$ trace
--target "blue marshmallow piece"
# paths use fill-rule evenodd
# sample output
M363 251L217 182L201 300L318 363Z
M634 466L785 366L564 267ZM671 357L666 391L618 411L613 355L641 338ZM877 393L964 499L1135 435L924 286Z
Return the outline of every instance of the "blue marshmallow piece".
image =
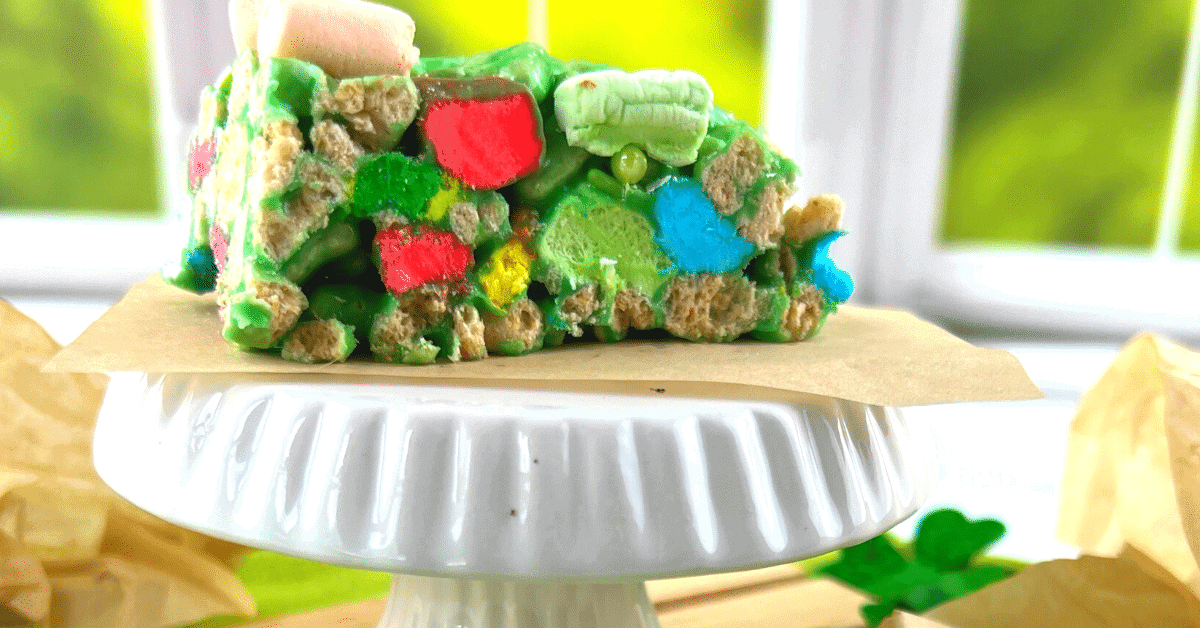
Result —
M188 288L195 292L206 292L214 289L218 272L213 253L209 247L198 247L187 252L187 270L191 272L192 285Z
M681 271L689 273L723 273L742 269L756 250L755 245L739 235L733 225L721 215L704 192L700 183L692 179L674 176L657 190L653 204L654 214L659 230L657 240Z
M829 250L832 244L846 232L840 231L833 231L821 237L816 242L812 265L814 281L825 293L828 298L837 303L843 303L850 298L854 290L854 283L850 273L837 267L829 255Z

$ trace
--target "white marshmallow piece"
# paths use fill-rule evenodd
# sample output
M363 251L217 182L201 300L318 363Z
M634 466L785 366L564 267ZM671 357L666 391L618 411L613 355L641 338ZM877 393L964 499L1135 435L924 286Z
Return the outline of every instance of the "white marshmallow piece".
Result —
M236 50L239 54L249 48L255 48L259 27L259 23L263 8L264 0L230 0L228 5L230 25Z
M293 57L313 63L332 76L342 78L375 75L408 75L411 68L419 59L419 50L412 45L415 28L413 20L403 11L361 0L265 0L257 34L257 49L261 57Z

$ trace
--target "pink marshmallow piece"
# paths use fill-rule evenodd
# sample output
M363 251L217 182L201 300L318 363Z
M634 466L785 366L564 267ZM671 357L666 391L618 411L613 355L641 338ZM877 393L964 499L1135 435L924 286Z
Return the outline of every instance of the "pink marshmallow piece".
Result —
M266 0L258 27L257 46L260 57L292 57L313 63L335 78L342 78L374 75L408 75L411 68L419 59L419 50L412 45L415 28L413 20L405 13L393 8L360 0Z

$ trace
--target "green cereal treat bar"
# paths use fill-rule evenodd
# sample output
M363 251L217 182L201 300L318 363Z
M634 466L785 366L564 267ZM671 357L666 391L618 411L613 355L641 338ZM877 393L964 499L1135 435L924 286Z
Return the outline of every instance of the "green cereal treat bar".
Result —
M531 43L466 58L418 58L408 17L352 0L323 3L305 0L287 11L248 12L238 20L239 57L202 95L200 119L190 145L188 187L192 201L180 214L181 252L163 267L164 279L193 293L215 291L225 339L246 350L276 351L285 359L311 363L338 362L359 354L384 362L415 364L528 354L578 337L617 342L634 333L663 333L698 342L726 342L745 337L774 343L803 340L817 334L828 315L850 297L854 283L829 257L829 248L841 234L842 201L830 194L794 203L798 167L755 128L719 108L705 79L691 71L625 71L580 61L563 62ZM382 41L404 44L377 59L351 57ZM333 21L307 36L296 29L316 18Z

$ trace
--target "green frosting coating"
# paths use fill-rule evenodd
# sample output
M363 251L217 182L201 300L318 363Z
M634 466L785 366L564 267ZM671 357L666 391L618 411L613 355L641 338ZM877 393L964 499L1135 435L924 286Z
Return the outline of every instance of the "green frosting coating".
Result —
M399 357L397 361L407 364L429 364L435 361L438 356L441 352L441 348L428 339L421 338L417 344L410 349L402 349L396 353ZM388 361L386 355L383 361Z
M782 317L789 307L791 299L783 285L779 285L775 290L759 290L756 294L759 300L760 316L758 323L751 333L754 337L760 340L775 342L782 342L790 340L790 334L782 327Z
M453 57L423 58L412 70L414 75L438 78L475 78L493 76L505 78L525 86L539 103L544 101L567 72L562 62L548 53L544 48L534 43L521 43L506 48L479 54L469 58Z
M223 331L224 337L240 346L248 348L269 348L272 344L272 336L270 325L273 313L269 304L244 292L238 294L231 303L227 315L227 323Z
M569 145L565 134L558 132L548 132L546 150L540 168L533 174L519 181L516 185L516 191L522 201L535 206L543 206L548 201L552 202L565 187L574 182L581 176L585 164L592 156L586 149Z
M510 339L499 342L497 353L501 355L512 356L519 356L534 352L542 348L543 342L538 342L528 348L520 340Z
M510 47L474 56L466 60L462 67L462 74L467 77L499 76L521 84L528 88L538 102L544 101L561 79L565 71L563 63L549 54L544 48L534 43L521 43Z
M301 60L288 58L268 58L260 61L258 90L255 96L261 100L262 119L267 120L280 117L296 119L313 116L313 104L319 88L327 83L328 77L318 66Z
M229 93L228 89L222 89L218 86L205 86L201 94L201 118L197 130L197 136L201 133L211 134L213 129L224 126L228 117L228 105ZM204 116L206 112L210 112L208 117Z
M464 76L462 67L467 58L461 57L422 57L411 69L412 75L433 75L451 77L460 77Z
M746 269L745 274L759 286L776 287L785 285L786 281L781 265L779 249L769 249L751 260Z
M336 222L312 234L282 266L282 274L295 284L302 284L312 273L325 264L337 258L352 252L359 246L358 229L346 223Z
M419 219L423 214L427 203L441 188L442 177L440 169L434 164L419 161L398 153L382 153L364 159L356 176L350 210L353 215L367 217L378 212L390 210L411 219Z
M338 320L354 327L356 334L363 338L367 337L375 316L382 305L384 294L356 284L331 284L318 287L312 291L309 301L308 316L318 320Z

